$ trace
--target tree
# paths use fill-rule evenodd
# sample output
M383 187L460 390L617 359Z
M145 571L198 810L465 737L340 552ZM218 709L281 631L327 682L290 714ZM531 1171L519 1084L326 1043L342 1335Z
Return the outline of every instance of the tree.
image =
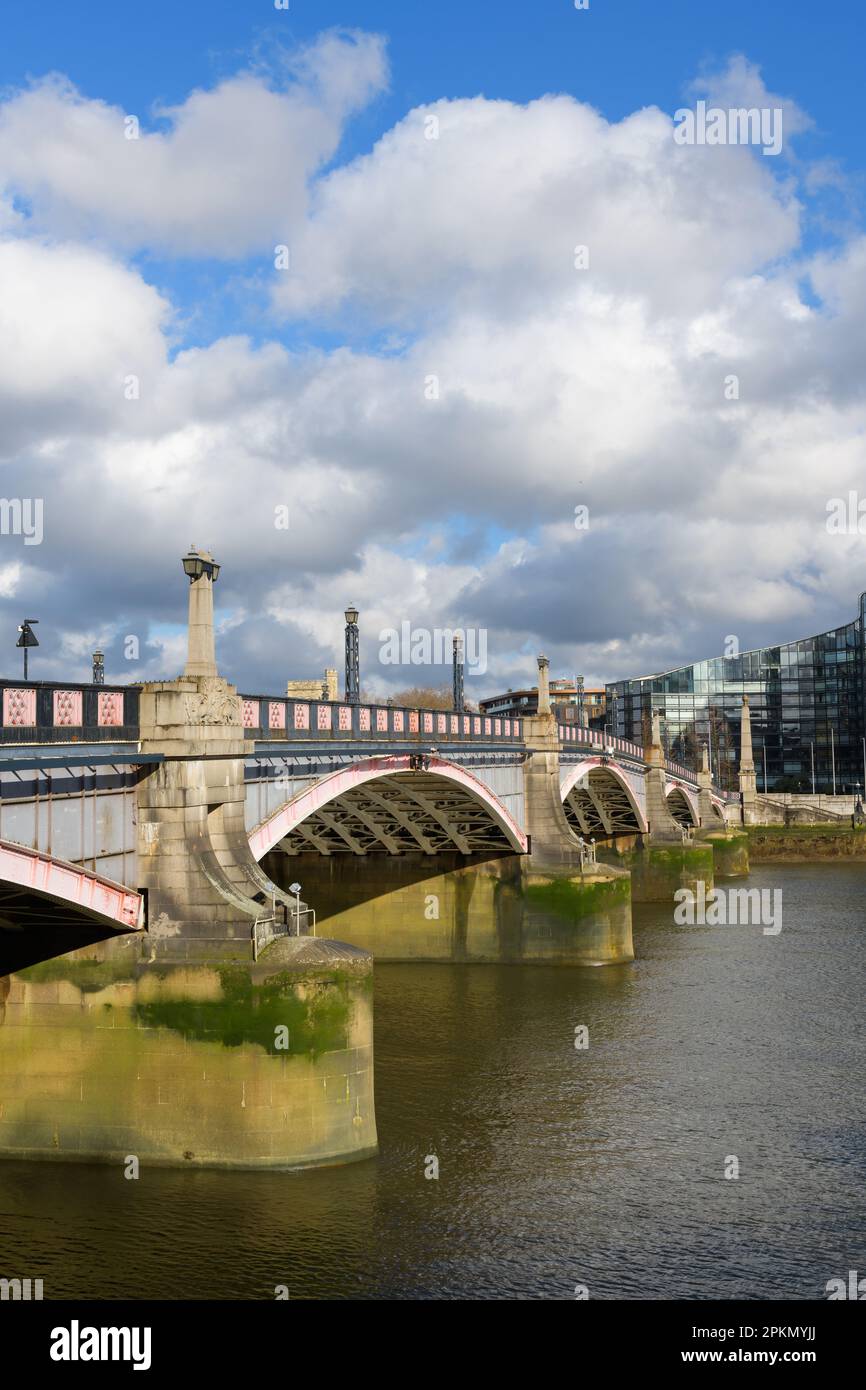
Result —
M412 708L447 710L453 709L453 694L450 686L443 686L439 688L429 687L413 687L396 693L388 698L386 703L390 706L400 706Z

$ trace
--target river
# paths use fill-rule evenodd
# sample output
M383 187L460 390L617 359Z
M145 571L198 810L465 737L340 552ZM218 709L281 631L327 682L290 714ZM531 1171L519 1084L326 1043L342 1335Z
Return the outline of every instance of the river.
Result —
M755 926L677 927L667 907L635 907L635 964L594 969L502 966L392 965L376 969L376 1078L380 1157L356 1165L292 1174L148 1170L130 1182L118 1170L71 1164L0 1162L0 1253L3 1270L44 1280L45 1298L263 1299L283 1285L291 1298L572 1298L582 1284L592 1299L820 1298L827 1280L857 1268L864 1251L865 864L759 866L748 886L783 890L783 930L768 936ZM575 1048L575 1028L588 1028L588 1048ZM733 1157L740 1177L723 1176ZM434 1156L439 1178L424 1177Z

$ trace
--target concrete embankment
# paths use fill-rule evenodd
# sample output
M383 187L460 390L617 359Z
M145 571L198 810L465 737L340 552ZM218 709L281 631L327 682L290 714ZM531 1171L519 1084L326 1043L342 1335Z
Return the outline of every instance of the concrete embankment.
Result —
M819 824L808 825L778 826L747 826L750 863L758 863L775 861L802 862L848 859L866 861L866 827L854 829L851 825Z

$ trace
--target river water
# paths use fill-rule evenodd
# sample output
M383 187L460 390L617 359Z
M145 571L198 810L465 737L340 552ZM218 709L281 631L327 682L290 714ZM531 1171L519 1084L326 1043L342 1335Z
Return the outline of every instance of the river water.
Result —
M44 1279L45 1298L262 1299L284 1284L291 1298L573 1298L579 1284L594 1298L820 1298L829 1279L863 1267L864 1252L866 911L866 865L761 866L748 886L783 890L783 930L766 936L759 926L677 927L667 907L635 907L635 964L595 969L499 966L380 966L376 972L376 1078L380 1157L355 1165L295 1174L149 1170L130 1182L112 1167L0 1162L0 1273ZM574 1047L577 1027L588 1027L589 1048ZM739 1162L739 1178L723 1176L731 1157Z

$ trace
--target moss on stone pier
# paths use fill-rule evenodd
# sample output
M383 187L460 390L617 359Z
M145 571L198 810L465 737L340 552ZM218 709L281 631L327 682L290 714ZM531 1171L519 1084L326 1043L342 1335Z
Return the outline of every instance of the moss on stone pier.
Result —
M301 986L293 972L282 972L259 984L254 984L247 968L226 966L218 969L222 998L203 1000L168 998L135 1005L135 1019L145 1027L166 1027L193 1041L219 1042L225 1047L238 1047L245 1043L257 1044L273 1055L307 1055L314 1058L345 1045L351 1002L347 981L334 975L327 979L305 980ZM276 1046L280 1027L288 1031L288 1047Z
M700 838L712 847L714 862L714 872L716 877L743 877L749 874L749 838L745 830L711 831Z
M710 844L649 844L616 856L615 863L630 870L632 902L669 902L677 890L684 887L693 889L700 880L708 889L714 885L714 854Z
M538 908L556 913L571 921L594 915L614 907L627 907L630 900L630 884L626 877L596 880L573 877L557 877L544 881L528 880L524 890L527 902Z

